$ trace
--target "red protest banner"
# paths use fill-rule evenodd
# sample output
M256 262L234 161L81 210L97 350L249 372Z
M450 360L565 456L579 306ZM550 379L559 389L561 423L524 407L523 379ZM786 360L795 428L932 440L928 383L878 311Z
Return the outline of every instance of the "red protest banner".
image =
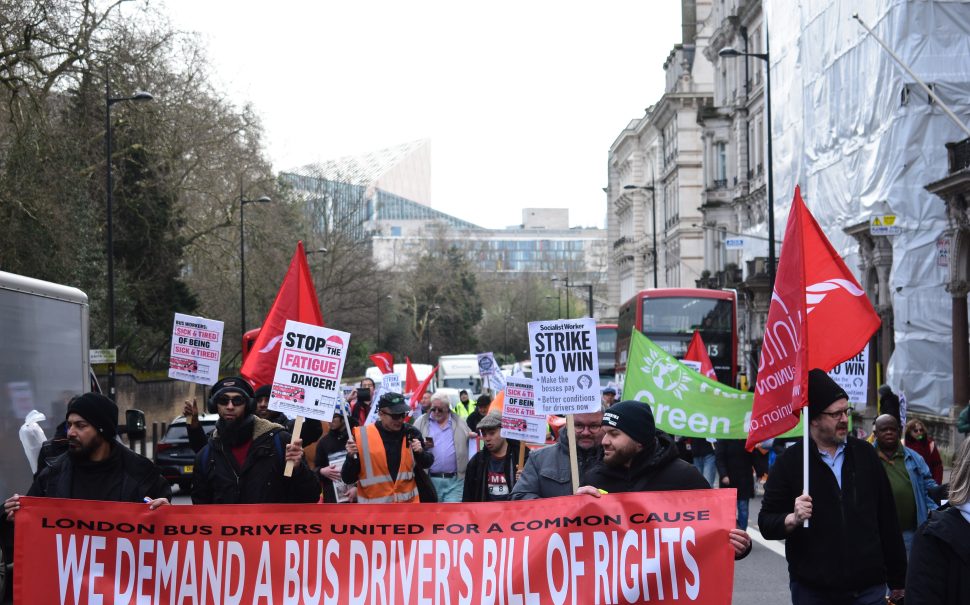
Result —
M596 499L584 496L507 503L399 505L303 505L167 506L151 512L143 505L23 497L16 517L14 602L88 605L142 603L334 603L522 603L526 604L679 603L722 605L730 603L733 583L733 553L727 533L734 525L735 489L615 494Z

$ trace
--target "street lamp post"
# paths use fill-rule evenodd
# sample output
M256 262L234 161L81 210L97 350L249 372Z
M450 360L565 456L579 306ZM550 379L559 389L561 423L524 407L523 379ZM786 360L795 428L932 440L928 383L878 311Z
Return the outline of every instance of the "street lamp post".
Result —
M557 276L552 277L550 281L556 282L563 281L564 285L566 304L566 314L565 319L568 319L570 315L569 302L569 286L570 288L568 273L565 278L560 278ZM561 312L560 314L560 318L563 318ZM558 282L557 284L556 284L558 289Z
M626 190L641 190L651 192L652 226L652 254L653 258L652 262L653 266L653 287L658 289L658 269L657 246L655 186L654 184L640 186L629 184L622 188Z
M771 106L771 84L768 39L766 34L764 53L754 53L742 52L730 47L722 48L718 53L720 57L730 58L737 57L753 57L765 62L765 101L767 125L767 214L769 247L768 256L768 267L769 285L773 292L776 268L773 180L772 129Z
M246 204L255 203L267 203L271 202L271 198L265 195L253 200L245 199L244 194L242 174L239 178L240 227L240 286L241 308L241 333L244 337L246 330L246 310L245 299L246 295L245 276L245 256L244 233L244 208Z
M381 306L382 300L391 300L393 296L389 295L379 296L377 298L377 346L379 351L381 348L381 327L382 319Z
M150 101L154 99L150 93L143 91L136 91L134 95L125 97L111 97L110 78L106 69L105 78L105 136L106 158L106 217L107 277L108 349L113 351L115 347L114 288L113 237L113 221L112 142L111 108L115 103L131 101ZM116 400L115 385L115 363L111 362L108 368L108 395L112 400Z
M425 324L426 337L427 341L427 352L428 350L427 363L430 365L432 361L431 326L432 320L432 314L440 310L440 305L434 304L429 307Z

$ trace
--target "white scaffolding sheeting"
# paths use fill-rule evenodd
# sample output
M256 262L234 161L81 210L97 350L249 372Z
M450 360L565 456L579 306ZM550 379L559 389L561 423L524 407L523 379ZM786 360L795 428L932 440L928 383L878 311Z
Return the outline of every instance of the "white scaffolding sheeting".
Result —
M783 233L795 184L801 184L804 199L836 249L858 275L859 257L857 243L842 230L881 214L895 214L903 233L892 237L893 259L890 282L894 312L895 351L888 366L886 380L896 392L904 392L911 410L948 415L952 402L951 296L945 289L949 268L941 262L937 244L947 226L944 202L923 187L947 175L948 165L945 143L965 139L965 135L851 16L856 12L923 81L927 82L962 121L970 123L970 4L957 1L871 0L848 2L836 0L765 0L770 37L773 113L776 232Z

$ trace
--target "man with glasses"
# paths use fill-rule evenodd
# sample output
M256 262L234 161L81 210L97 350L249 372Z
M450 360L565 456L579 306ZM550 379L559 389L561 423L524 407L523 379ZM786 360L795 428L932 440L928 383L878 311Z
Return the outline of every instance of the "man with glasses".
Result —
M429 413L420 417L415 421L414 426L428 442L428 446L434 454L434 461L428 472L438 494L438 502L462 502L465 473L468 462L468 440L476 434L468 431L466 422L456 413L451 410L450 402L446 394L437 392L432 395Z
M219 418L208 442L196 456L193 476L192 501L196 504L311 503L319 501L320 487L305 461L300 438L291 444L291 434L278 425L255 415L255 398L251 385L242 377L227 377L214 384L207 404L210 413L218 413ZM287 462L294 462L292 477L286 477L283 473Z
M907 562L890 483L873 446L848 435L849 413L848 396L823 370L813 369L809 374L808 388L809 446L809 495L803 495L803 442L799 441L784 452L770 470L759 518L759 529L766 539L785 539L793 605L811 605L833 603L868 605L885 604L888 585L893 601L903 596Z
M558 443L533 452L528 458L520 476L511 493L511 500L521 500L573 495L573 491L570 467L568 435L564 427L559 432ZM574 418L578 462L581 484L583 476L602 456L603 418L603 410L594 413L576 414Z
M357 501L361 503L382 503L419 502L418 486L415 473L417 468L426 469L434 462L434 456L426 450L420 433L404 420L411 410L403 395L391 392L382 395L377 404L378 422L352 429L353 439L346 443L347 456L341 469L341 479L347 485L357 485Z

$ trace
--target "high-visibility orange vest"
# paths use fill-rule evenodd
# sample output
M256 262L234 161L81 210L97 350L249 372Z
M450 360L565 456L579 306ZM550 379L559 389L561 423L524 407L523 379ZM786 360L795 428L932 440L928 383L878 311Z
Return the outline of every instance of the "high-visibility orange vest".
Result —
M406 439L402 439L401 461L396 480L392 481L387 461L386 451L380 434L375 424L353 428L355 441L358 445L361 461L361 469L357 486L358 502L365 503L419 502L417 486L414 475L414 458Z

